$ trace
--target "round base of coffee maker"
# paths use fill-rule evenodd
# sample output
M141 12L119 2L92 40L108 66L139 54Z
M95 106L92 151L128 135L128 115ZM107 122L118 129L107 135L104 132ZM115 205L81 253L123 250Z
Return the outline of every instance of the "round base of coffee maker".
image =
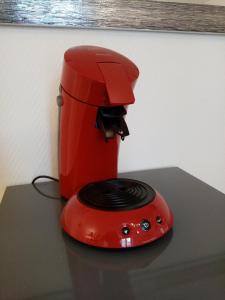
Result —
M163 197L149 185L139 181L128 179L112 179L99 182L91 183L85 186L75 195L70 199L64 208L61 217L61 223L65 232L75 239L83 243L97 247L108 248L127 248L140 246L151 242L163 236L172 228L173 222L173 218L172 213Z

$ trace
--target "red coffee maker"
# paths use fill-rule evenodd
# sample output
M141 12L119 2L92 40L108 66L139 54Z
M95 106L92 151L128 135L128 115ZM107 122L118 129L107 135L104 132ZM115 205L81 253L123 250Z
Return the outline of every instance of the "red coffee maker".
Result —
M172 227L173 221L172 213L161 195L151 187L143 182L117 177L117 171L118 153L120 141L130 134L124 118L127 112L127 106L134 103L133 89L139 74L138 68L125 56L108 49L92 46L81 46L69 49L65 52L63 70L60 89L61 95L59 104L61 108L60 113L60 192L63 197L69 200L63 210L61 217L61 223L65 232L75 239L89 245L106 248L123 248L139 246L148 243L161 237Z

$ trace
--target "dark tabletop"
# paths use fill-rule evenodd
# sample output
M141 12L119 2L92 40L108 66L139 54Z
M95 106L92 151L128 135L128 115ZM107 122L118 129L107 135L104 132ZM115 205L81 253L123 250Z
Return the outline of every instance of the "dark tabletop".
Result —
M175 218L174 229L163 238L146 246L132 249L110 250L99 249L87 246L73 240L60 230L59 217L64 202L58 200L48 199L38 193L30 184L8 187L4 195L0 210L0 300L7 300L37 299L46 300L71 300L109 300L113 299L134 300L171 300L191 300L196 299L225 300L225 195L177 168L163 168L165 169L149 170L122 174L122 177L138 179L151 185L165 197L173 212ZM40 190L51 195L57 195L57 184L53 182L37 184Z

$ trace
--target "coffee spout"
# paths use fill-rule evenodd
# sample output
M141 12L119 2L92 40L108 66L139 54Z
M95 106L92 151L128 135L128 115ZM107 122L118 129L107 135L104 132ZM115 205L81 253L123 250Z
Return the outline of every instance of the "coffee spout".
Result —
M123 106L120 106L116 107L103 107L98 110L96 123L98 128L101 130L106 141L109 139L113 138L117 135L119 135L123 141L125 137L129 135L129 131L126 123L124 119L124 115L126 115L126 110Z

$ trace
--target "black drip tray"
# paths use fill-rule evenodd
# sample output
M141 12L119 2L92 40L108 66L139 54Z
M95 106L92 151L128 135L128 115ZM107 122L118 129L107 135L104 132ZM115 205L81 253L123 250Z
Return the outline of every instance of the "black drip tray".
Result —
M99 209L106 210L111 210L115 211L124 210L129 210L141 207L153 201L156 194L154 190L148 185L142 182L136 180L128 179L110 179L112 180L107 180L88 184L81 189L78 194L78 199L85 205Z

